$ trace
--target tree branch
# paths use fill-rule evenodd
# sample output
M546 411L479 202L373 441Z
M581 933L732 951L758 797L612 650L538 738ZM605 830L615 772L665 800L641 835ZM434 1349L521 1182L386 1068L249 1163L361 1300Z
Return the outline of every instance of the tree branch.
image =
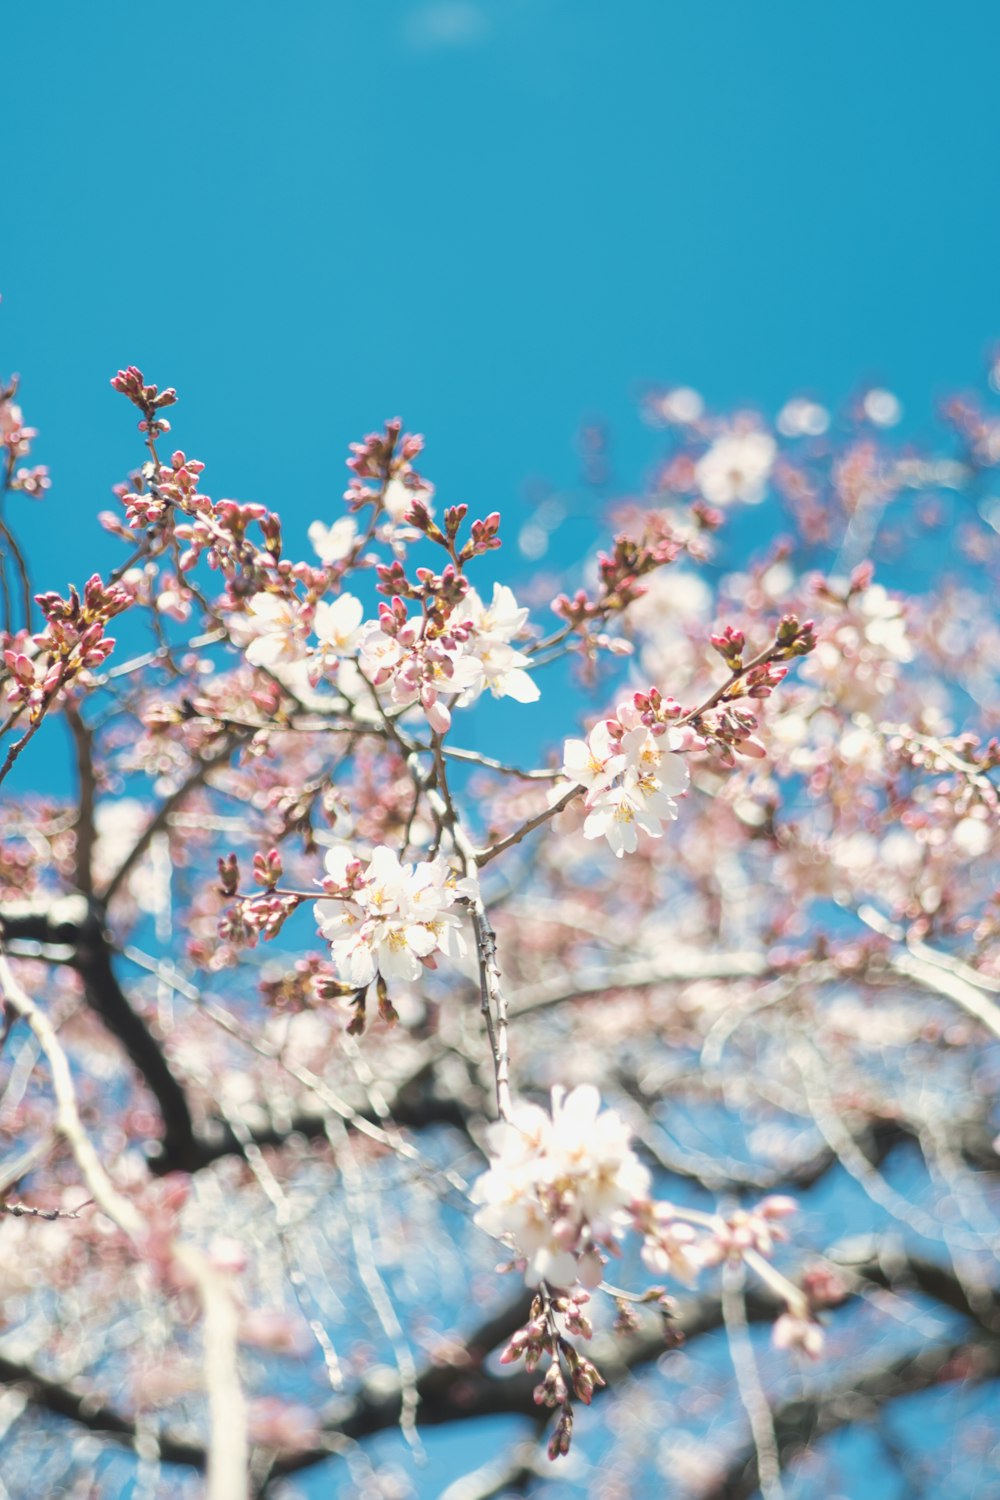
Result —
M65 960L80 974L87 1004L122 1045L157 1101L165 1132L159 1154L171 1164L163 1170L191 1170L198 1161L198 1148L186 1094L166 1060L161 1044L130 1005L117 980L112 962L110 941L104 925L103 908L79 895L43 902L8 902L0 912L0 926L7 942L33 942L45 949L66 949Z
M972 1380L992 1379L1000 1374L1000 1291L983 1287L983 1303L971 1302L951 1269L901 1250L853 1261L833 1248L826 1259L841 1268L856 1288L872 1283L894 1289L908 1285L935 1301L978 1321L977 1335L891 1362L831 1390L777 1409L773 1415L779 1454L783 1462L806 1433L820 1438L858 1416L857 1399L869 1415L872 1406L936 1384L952 1359L968 1357ZM517 1414L537 1423L539 1410L532 1397L539 1376L522 1370L497 1376L482 1367L488 1354L507 1341L529 1316L532 1294L524 1289L510 1304L485 1319L466 1339L459 1355L449 1363L426 1366L416 1383L418 1421L424 1428L501 1414ZM269 1482L321 1463L343 1452L348 1445L398 1425L402 1403L401 1383L394 1375L370 1381L331 1411L322 1443L305 1451L276 1451L268 1471ZM20 1384L37 1405L129 1445L135 1440L134 1421L12 1361L0 1360L0 1383ZM612 1390L629 1373L656 1361L665 1350L662 1326L650 1324L626 1339L609 1334L596 1336L589 1351ZM669 1327L689 1345L724 1325L721 1298L708 1294L681 1299ZM742 1453L710 1500L746 1500L757 1486L750 1453ZM784 1303L765 1287L753 1286L745 1297L748 1323L769 1323L784 1310ZM205 1450L169 1434L160 1440L163 1459L204 1469Z

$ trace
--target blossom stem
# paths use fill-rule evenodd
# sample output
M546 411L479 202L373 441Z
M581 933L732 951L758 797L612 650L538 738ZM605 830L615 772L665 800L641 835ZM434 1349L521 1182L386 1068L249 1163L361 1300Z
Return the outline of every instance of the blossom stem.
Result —
M548 821L558 813L565 809L574 798L585 790L582 786L574 784L557 802L526 822L512 834L483 850L476 852L475 860L478 867L482 868L507 849L521 842L528 834Z

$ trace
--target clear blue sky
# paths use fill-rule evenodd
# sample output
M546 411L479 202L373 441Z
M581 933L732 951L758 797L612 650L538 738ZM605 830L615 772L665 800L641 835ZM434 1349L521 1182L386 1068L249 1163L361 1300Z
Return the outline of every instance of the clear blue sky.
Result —
M298 0L282 9L260 0L174 0L164 7L35 1L5 7L2 105L8 143L0 240L0 369L17 369L56 484L44 511L33 512L30 546L40 586L59 586L117 552L91 521L111 485L138 457L131 411L107 387L110 373L129 361L183 393L174 421L178 443L207 461L209 493L270 502L288 518L289 544L304 547L307 520L337 513L347 441L396 412L430 438L426 466L443 499L509 509L532 476L569 486L579 472L574 440L581 419L596 412L613 424L618 485L635 484L645 449L633 411L642 380L694 383L718 406L745 400L771 412L800 388L836 402L864 377L890 384L920 425L940 391L975 380L984 348L1000 331L1000 111L995 94L1000 12L990 0L841 0L837 5L719 0Z

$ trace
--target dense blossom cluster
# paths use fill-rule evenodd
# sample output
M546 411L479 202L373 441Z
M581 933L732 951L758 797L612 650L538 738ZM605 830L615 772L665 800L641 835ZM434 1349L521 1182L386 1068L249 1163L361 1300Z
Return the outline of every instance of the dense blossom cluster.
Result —
M433 966L433 954L439 951L460 959L466 951L460 914L454 910L455 902L474 894L468 881L457 881L443 859L403 866L394 850L384 846L376 847L366 865L343 846L331 850L326 857L326 890L338 900L322 899L315 905L320 934L330 942L334 965L344 981L356 989L369 985L379 973L384 979L417 980L423 965Z
M401 598L380 605L377 619L363 620L363 603L349 592L315 604L310 626L317 643L311 644L307 612L296 597L259 591L250 598L236 631L249 635L246 657L255 666L274 668L308 662L310 681L337 680L339 664L347 659L386 703L401 710L419 704L435 732L445 733L451 724L450 705L469 706L487 689L495 697L509 697L524 703L536 701L540 693L530 674L531 659L511 644L523 632L529 611L519 607L510 588L497 583L488 607L471 586L462 590L443 623L428 616L409 616ZM357 687L349 672L341 680Z
M639 830L660 838L665 823L678 818L676 797L686 792L691 777L679 752L684 737L661 722L649 722L635 701L619 703L615 717L598 722L586 740L569 739L564 746L563 774L586 790L587 815L583 835L590 840L605 837L617 857L636 851Z
M602 1108L598 1089L583 1084L568 1092L558 1085L552 1090L550 1112L530 1103L520 1103L489 1132L490 1169L473 1186L472 1199L480 1204L475 1223L513 1248L530 1287L543 1282L561 1288L581 1286L593 1290L601 1284L609 1255L620 1255L619 1243L630 1229L643 1236L642 1257L649 1269L691 1286L703 1268L753 1253L770 1259L777 1241L787 1238L779 1222L796 1211L797 1203L787 1196L771 1195L751 1210L737 1210L726 1217L686 1211L652 1198L653 1177L633 1149L630 1129L618 1111ZM789 1299L797 1309L801 1301L789 1285Z

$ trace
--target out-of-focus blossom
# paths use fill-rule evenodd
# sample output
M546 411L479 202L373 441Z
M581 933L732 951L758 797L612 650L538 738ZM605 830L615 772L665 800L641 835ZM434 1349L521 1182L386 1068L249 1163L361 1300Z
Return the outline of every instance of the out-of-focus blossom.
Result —
M312 523L308 530L309 541L322 562L328 565L341 561L350 555L357 538L357 526L351 515L339 519L329 526L319 521Z
M679 387L668 391L659 396L654 405L655 415L661 420L673 425L683 426L697 423L704 411L704 401L699 392L689 387Z
M253 633L246 650L247 659L255 666L268 667L300 661L305 654L306 631L296 600L266 592L258 592L248 601L244 625Z
M830 423L829 412L822 406L805 398L797 398L788 402L779 414L776 425L781 434L788 437L819 436L828 430Z
M825 1341L822 1327L815 1319L806 1315L790 1311L783 1314L776 1320L772 1332L772 1343L775 1348L787 1350L797 1350L812 1359L817 1359L823 1351Z
M579 1280L593 1287L603 1278L604 1251L611 1251L630 1222L629 1205L648 1196L651 1176L632 1150L629 1129L617 1111L602 1111L599 1090L587 1085L568 1092L553 1088L550 1113L530 1103L517 1106L510 1120L492 1127L489 1134L491 1167L474 1185L473 1198L482 1205L474 1221L488 1233L509 1242L525 1263L525 1277L530 1286L543 1280L564 1288Z
M900 421L902 414L902 407L897 397L886 389L875 388L866 392L862 401L862 411L867 420L879 427L892 427Z
M907 637L905 619L902 606L890 597L884 587L878 584L871 584L857 599L856 606L864 622L864 633L867 641L883 648L888 655L900 662L909 662L913 656L912 647Z
M694 474L696 484L704 497L711 505L726 506L734 502L757 504L763 501L777 451L775 440L767 433L758 429L742 432L729 432L718 438L696 464Z

